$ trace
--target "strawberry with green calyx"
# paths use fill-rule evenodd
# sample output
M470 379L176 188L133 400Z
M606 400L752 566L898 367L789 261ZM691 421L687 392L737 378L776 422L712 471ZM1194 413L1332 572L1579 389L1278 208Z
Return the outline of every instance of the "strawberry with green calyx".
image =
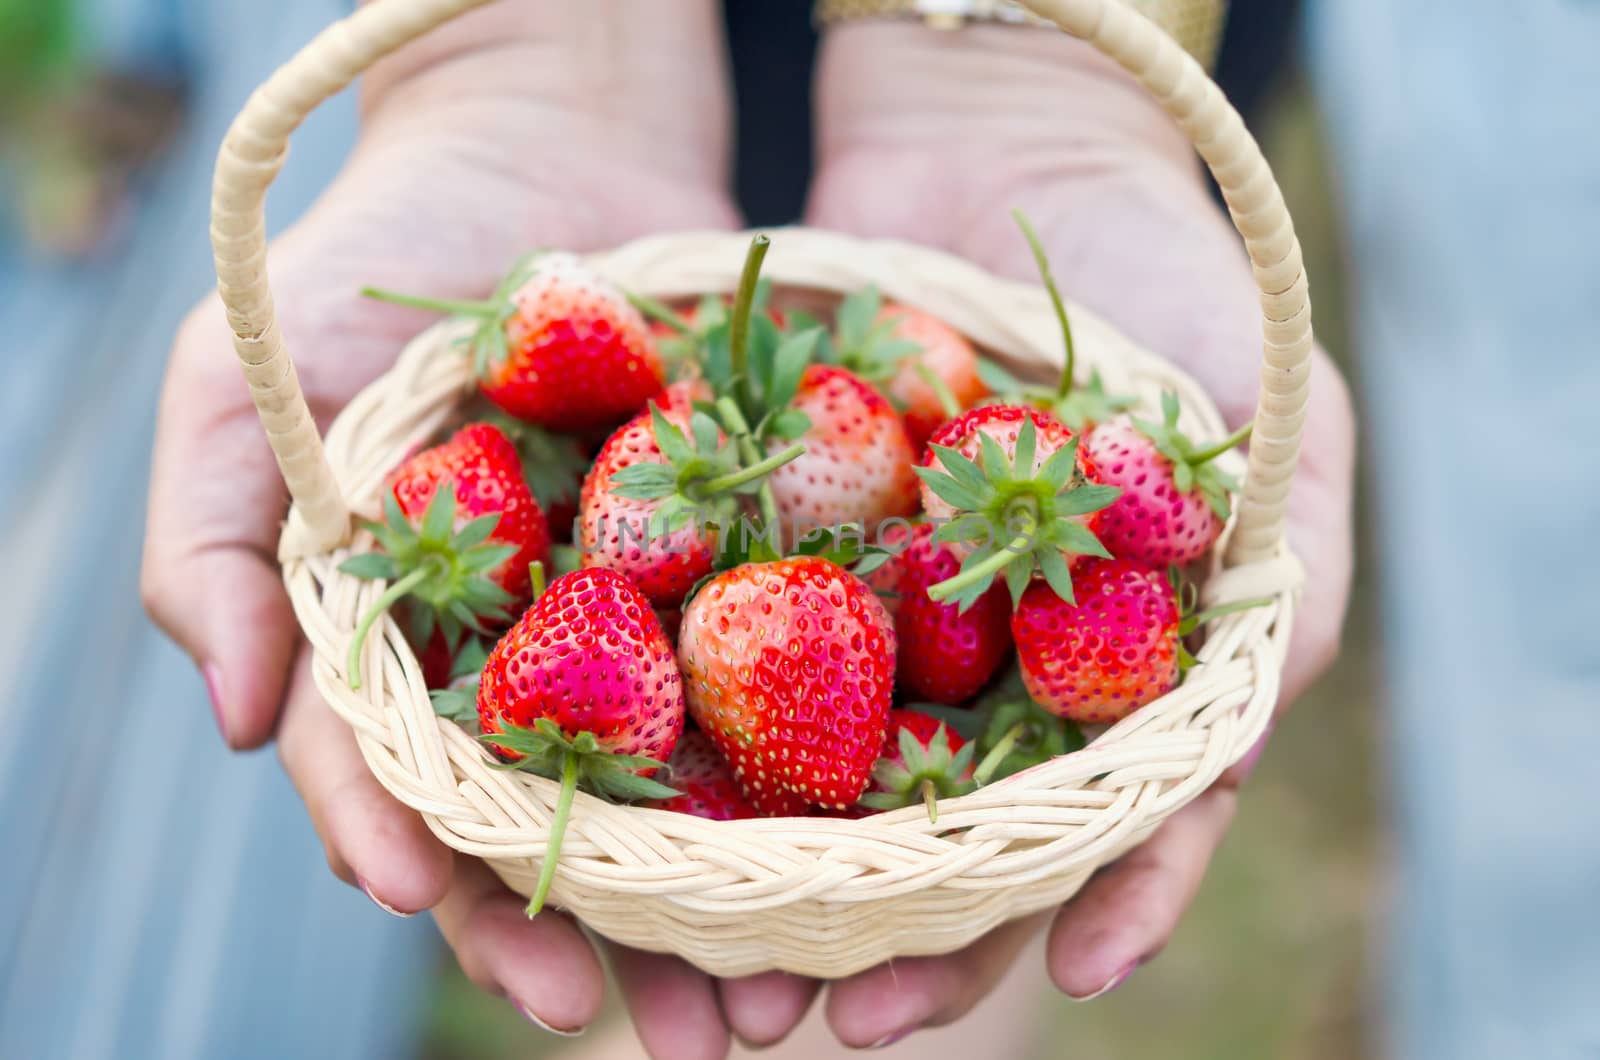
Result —
M978 373L978 355L967 339L933 315L896 302L884 303L876 287L868 287L845 298L836 312L834 334L819 345L819 360L841 366L877 386L901 412L914 452L920 452L934 429L976 402L988 391Z
M805 556L743 565L713 576L690 599L684 610L678 651L690 714L731 764L743 795L765 816L800 816L814 806L844 808L856 802L866 787L884 742L893 688L896 637L887 613L869 588L855 576L822 557Z
M771 475L769 492L760 493L762 518L769 524L776 515L785 539L792 540L809 527L861 522L872 532L883 519L911 514L916 508L916 483L911 471L914 455L898 413L876 389L856 375L837 366L811 363L824 334L819 326L783 333L767 316L753 316L750 308L767 245L766 236L754 239L726 328L713 329L708 338L706 377L718 395L716 406L724 427L748 448L747 463L758 453L770 454L794 440L806 445L806 454Z
M709 820L734 820L755 818L757 813L740 791L730 766L707 737L696 729L686 729L667 762L664 777L681 793L671 798L645 801L641 805L690 815Z
M978 368L986 384L1007 402L1028 405L1049 412L1074 431L1081 433L1136 405L1135 398L1107 393L1097 369L1085 384L1075 383L1076 353L1074 340L1064 301L1057 287L1041 242L1021 210L1014 210L1013 215L1030 247L1043 283L1052 303L1062 333L1065 351L1061 374L1054 388L1021 383L992 362L985 362Z
M1021 734L1020 726L1005 734L975 768L972 760L978 747L937 717L911 709L891 710L884 752L874 769L872 787L857 804L872 810L891 810L921 802L926 806L930 823L937 823L937 800L968 794L987 783Z
M1107 546L1118 556L1136 559L1154 566L1187 565L1205 554L1219 538L1230 512L1230 494L1239 490L1239 482L1213 462L1249 437L1253 425L1247 424L1216 444L1200 447L1177 428L1181 409L1176 394L1169 391L1162 396L1163 419L1159 424L1136 418L1119 418L1097 426L1084 443L1108 482L1122 487L1122 494L1104 513L1103 533Z
M543 514L529 491L514 447L498 429L484 422L465 426L445 442L411 456L390 476L383 500L385 521L362 524L377 539L378 551L345 559L339 570L360 578L385 580L391 584L360 619L349 647L346 676L351 688L360 688L360 659L366 636L375 622L394 605L405 600L412 644L428 645L438 628L448 646L458 645L464 630L482 632L509 622L529 591L529 564L547 559L550 538Z
M639 411L663 387L663 370L655 339L644 319L622 294L568 253L536 252L520 259L488 300L482 302L419 297L369 288L362 291L368 297L478 322L469 342L479 388L489 400L514 417L558 431L578 431L608 427Z
M709 414L694 409L690 400L698 384L676 383L667 392L672 396L665 409L657 405L621 428L605 443L583 486L579 533L583 566L615 569L629 576L656 607L676 607L693 584L713 570L719 533L743 513L742 498L759 490L770 471L798 457L805 449L798 443L748 466L741 465L739 443L726 437Z
M668 641L646 598L623 575L607 569L581 570L556 579L491 650L478 685L477 700L482 739L512 767L561 781L561 790L552 816L549 843L528 911L531 917L541 909L552 881L571 805L577 788L614 800L672 799L678 792L649 778L672 752L684 725L683 683Z
M1071 567L1083 556L1108 556L1096 533L1100 513L1120 491L1101 482L1094 461L1083 452L1074 433L1045 412L1017 406L991 405L978 407L942 427L931 440L925 466L915 469L923 483L923 504L930 518L945 523L932 535L935 542L952 542L965 556L959 573L930 587L926 594L936 602L952 602L963 612L974 605L1002 573L1015 603L1038 573L1067 600L1072 596Z

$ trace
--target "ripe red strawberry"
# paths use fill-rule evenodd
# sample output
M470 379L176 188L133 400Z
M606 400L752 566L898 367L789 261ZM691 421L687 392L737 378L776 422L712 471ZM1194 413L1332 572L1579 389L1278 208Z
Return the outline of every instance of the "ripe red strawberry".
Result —
M889 402L869 384L843 368L814 364L805 369L789 408L805 416L810 424L797 437L807 452L772 474L769 481L787 540L793 541L813 529L859 524L871 535L884 519L912 515L917 505L917 483L914 472L915 456L901 420ZM783 443L776 439L768 444L768 452L777 450Z
M670 646L646 598L620 573L602 569L577 571L557 578L491 650L481 675L477 696L479 720L486 742L519 767L561 781L562 789L553 814L549 844L529 911L536 914L548 893L573 796L577 786L612 799L672 798L677 792L647 779L672 752L685 723L682 681Z
M348 653L348 678L352 688L360 687L360 653L372 623L400 599L406 599L413 643L427 645L437 625L450 645L457 644L464 629L484 629L509 622L516 607L529 596L529 564L548 559L549 535L544 516L526 484L515 448L497 428L484 422L465 426L445 442L412 455L390 476L384 498L385 522L365 524L378 540L379 551L346 559L339 569L359 577L386 580L392 584L359 622Z
M570 542L573 538L581 484L592 461L593 447L573 436L555 433L498 412L492 420L516 447L529 489L545 514L553 542Z
M1142 420L1121 418L1099 425L1088 437L1084 447L1097 463L1104 481L1122 487L1122 493L1102 514L1102 537L1113 554L1156 566L1187 565L1205 554L1219 538L1230 511L1229 492L1238 490L1238 483L1214 464L1214 459L1243 441L1250 434L1250 424L1214 445L1201 450L1177 429L1179 406L1175 393L1163 395L1163 423L1155 424Z
M981 691L1005 660L1011 648L1009 628L1009 602L1002 586L994 585L964 612L928 598L927 589L958 574L961 562L949 544L932 541L934 527L930 524L916 525L910 543L900 550L900 542L884 542L894 553L885 564L866 578L870 585L887 593L884 600L894 618L898 650L897 684L904 695L915 700L960 705Z
M889 337L914 344L919 351L902 360L886 387L889 398L902 410L906 429L915 453L921 453L935 429L973 405L989 391L978 374L978 355L969 341L934 315L892 302L882 308L877 319L890 324Z
M471 343L481 392L491 401L514 417L558 431L569 432L608 427L637 412L663 388L663 369L655 339L643 317L620 292L567 253L541 252L521 258L488 301L478 302L423 298L367 288L363 293L374 298L479 321Z
M1085 555L1108 555L1096 536L1099 513L1118 493L1101 482L1095 462L1081 449L1074 433L1049 414L1031 408L1003 405L977 407L941 427L931 439L924 466L919 469L925 510L931 519L943 523L933 540L954 543L963 559L961 573L930 588L928 595L936 601L954 600L963 611L975 604L1002 571L1015 602L1037 571L1065 598L1071 599L1070 567Z
M687 603L678 650L691 715L731 763L742 792L764 816L800 815L813 805L840 808L854 803L863 792L882 748L893 687L895 636L886 612L865 584L835 564L815 556L744 565L715 576Z
M1071 604L1042 583L1030 587L1013 613L1011 625L1024 681L1031 698L1051 713L1082 723L1107 723L1117 721L1176 687L1180 674L1180 603L1167 574L1126 558L1086 560L1074 573L1077 601Z
M696 729L684 731L666 765L665 776L680 793L673 798L647 801L641 805L688 814L710 820L752 819L757 813L740 791L730 766L707 737Z
M890 712L886 738L881 757L873 771L871 789L860 799L860 804L874 810L896 809L922 801L927 807L930 821L937 821L936 800L966 794L975 789L973 758L975 747L939 720L911 710L895 709Z
M630 577L658 609L677 606L694 583L713 570L719 527L727 526L739 512L738 494L755 490L772 467L799 454L796 445L766 461L742 468L738 451L711 418L694 410L693 403L709 393L700 381L685 381L668 387L665 402L624 425L605 443L585 481L581 494L580 539L583 566L615 569Z

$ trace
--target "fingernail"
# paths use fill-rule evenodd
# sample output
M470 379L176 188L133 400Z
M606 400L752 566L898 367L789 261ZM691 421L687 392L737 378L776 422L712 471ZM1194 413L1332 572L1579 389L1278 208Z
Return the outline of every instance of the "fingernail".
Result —
M1103 986L1098 990L1086 996L1066 995L1070 1001L1086 1002L1100 997L1116 989L1137 969L1142 962L1140 959L1131 962L1119 971Z
M513 1001L514 1007L525 1019L542 1029L552 1034L565 1037L576 1037L582 1035L587 1028L583 1027L572 1029L563 1029L552 1026L540 1018L529 1008L520 1002Z
M917 1027L912 1027L900 1030L887 1035L872 1043L868 1048L874 1050L888 1048L900 1042L909 1036Z
M221 671L216 663L207 661L202 667L202 673L217 728L225 743L229 743L228 729L223 704L223 681Z
M406 919L414 916L414 914L400 911L387 904L377 897L365 879L358 875L356 879L361 890L375 905L385 912L397 918Z

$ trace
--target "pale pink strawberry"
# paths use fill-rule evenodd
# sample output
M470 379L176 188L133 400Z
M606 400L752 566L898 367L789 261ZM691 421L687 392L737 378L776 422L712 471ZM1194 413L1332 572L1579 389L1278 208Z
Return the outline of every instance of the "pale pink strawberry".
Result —
M989 391L978 374L978 356L973 346L964 336L931 314L890 301L880 312L877 320L890 323L889 337L915 344L919 351L901 359L886 387L889 398L902 409L907 432L915 451L920 453L935 429L953 417L944 406L947 396L958 412L969 408ZM938 382L932 385L924 373Z
M849 371L834 366L814 364L806 368L790 407L808 416L811 425L796 440L807 448L803 455L773 472L769 480L788 541L811 529L861 524L870 535L884 519L912 515L917 505L917 481L913 471L915 457L899 414L876 389ZM773 440L768 452L777 452L788 443Z
M1164 420L1160 424L1120 417L1099 425L1089 435L1084 446L1097 465L1102 481L1120 487L1123 493L1102 513L1100 536L1112 554L1154 566L1187 565L1205 554L1220 537L1230 509L1229 493L1239 484L1212 462L1248 435L1248 427L1211 447L1199 449L1177 430L1177 398L1169 394L1164 401Z

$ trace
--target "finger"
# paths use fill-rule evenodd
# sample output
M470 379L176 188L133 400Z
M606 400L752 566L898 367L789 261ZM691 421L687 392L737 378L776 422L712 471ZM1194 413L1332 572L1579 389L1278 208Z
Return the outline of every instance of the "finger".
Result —
M957 953L935 957L916 957L891 962L830 985L826 1006L827 1019L836 1037L852 1048L883 1047L920 1028L943 1025L960 1018L991 991L1021 949L1043 923L1042 915L1009 922Z
M305 803L326 850L330 866L340 878L361 888L380 906L401 916L435 906L444 896L452 877L451 854L429 831L419 815L391 797L369 771L349 727L322 701L309 676L309 650L304 650L294 670L278 743L280 760Z
M1088 1000L1119 985L1139 964L1153 957L1166 943L1197 890L1212 855L1233 817L1236 797L1231 789L1215 786L1167 820L1150 839L1092 878L1080 893L1058 913L1049 933L1045 960L1052 979L1068 997Z
M525 913L526 900L507 889L480 860L457 855L450 890L434 909L434 915L465 974L487 992L503 994L526 1019L553 1033L570 1036L580 1033L598 1016L604 997L604 971L594 950L575 923L565 915L550 909L531 919Z
M611 967L642 1046L654 1060L721 1060L730 1050L730 1034L719 1005L716 987L711 977L676 957L636 950L613 944L607 946Z
M299 636L275 558L276 541L286 505L284 489L240 374L227 360L228 332L214 299L192 315L178 335L165 387L153 460L141 582L144 603L152 618L188 652L204 675L223 740L235 748L257 747L271 737L282 704L286 677Z
M773 1045L786 1038L808 1011L820 988L819 981L782 972L769 972L756 975L719 981L717 985L722 1011L730 1029L744 1043L759 1048Z

